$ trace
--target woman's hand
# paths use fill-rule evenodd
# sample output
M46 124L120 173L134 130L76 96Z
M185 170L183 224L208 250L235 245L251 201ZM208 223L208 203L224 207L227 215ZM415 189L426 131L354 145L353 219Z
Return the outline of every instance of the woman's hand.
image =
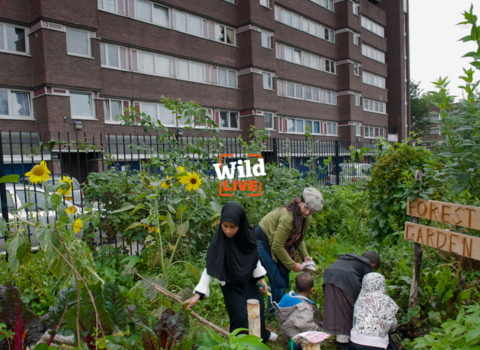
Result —
M293 269L294 272L299 272L303 271L303 269L302 265L301 265L297 263L296 263Z
M184 304L190 304L186 307L188 308L191 308L199 301L200 297L200 295L196 294L195 295L184 302Z
M268 287L264 278L263 278L258 281L259 282L263 285L263 288L260 287L259 290L261 292L264 294L266 294L268 289Z
M305 262L309 261L313 261L313 260L310 256L306 256L305 258L304 256L304 260Z

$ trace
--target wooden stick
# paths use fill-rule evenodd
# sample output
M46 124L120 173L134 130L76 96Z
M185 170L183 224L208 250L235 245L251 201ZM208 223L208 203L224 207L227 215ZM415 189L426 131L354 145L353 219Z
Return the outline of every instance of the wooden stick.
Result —
M250 335L254 335L260 338L261 338L260 315L260 304L258 300L254 299L248 299L247 302L248 321L249 333Z
M302 350L321 350L320 343L314 343L316 344L309 343L306 343L302 344Z
M157 291L166 296L172 299L176 302L181 305L185 304L184 303L180 298L158 285L147 280L135 271L135 274L146 283L156 290ZM227 337L229 337L230 333L203 318L190 309L186 309L190 311L192 316L196 318L202 323L208 326L218 332L226 336Z
M415 307L418 297L418 290L420 275L421 266L422 262L423 252L419 243L414 243L414 265L412 283L409 302L409 309L413 309ZM420 170L416 170L415 177L416 181L422 182L422 173ZM413 219L413 223L419 224L419 218L415 217Z

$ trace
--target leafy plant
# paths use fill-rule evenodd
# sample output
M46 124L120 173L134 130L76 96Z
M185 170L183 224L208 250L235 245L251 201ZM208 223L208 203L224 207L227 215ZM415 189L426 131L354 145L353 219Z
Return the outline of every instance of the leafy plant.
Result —
M437 331L431 332L423 337L415 339L414 349L420 349L422 348L444 350L442 349L456 349L467 350L480 349L480 343L479 339L480 333L480 305L477 303L468 307L463 307L460 311L455 320L450 319L446 322L442 323L441 328Z
M226 341L212 331L208 329L203 335L203 341L200 342L200 346L197 350L227 350L234 349L257 350L265 350L270 349L260 341L262 340L255 336L242 334L236 335L240 332L244 331L248 331L248 329L239 328L232 332Z
M0 348L7 349L22 350L24 345L31 346L37 343L41 336L45 333L46 329L45 325L41 322L40 317L36 315L28 309L25 303L22 299L20 291L16 288L10 285L4 286L0 284L0 323L4 323L8 329L13 333L13 339L9 340L7 336L3 334L4 339L0 342Z

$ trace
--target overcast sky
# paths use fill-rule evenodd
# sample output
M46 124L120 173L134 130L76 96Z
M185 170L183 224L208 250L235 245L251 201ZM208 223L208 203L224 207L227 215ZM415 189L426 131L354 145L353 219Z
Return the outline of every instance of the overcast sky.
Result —
M457 26L456 24L464 20L462 13L470 9L471 4L474 3L474 14L480 17L480 0L409 0L410 8L409 14L410 24L410 79L416 81L421 81L420 87L426 91L430 91L434 89L432 81L436 81L440 77L448 76L450 81L450 90L453 95L461 96L461 89L457 88L463 83L458 77L463 74L463 69L472 67L469 63L472 58L461 58L464 54L470 51L476 51L476 46L472 43L465 43L457 41L470 33L470 27L465 25ZM477 71L475 77L480 81L480 72Z

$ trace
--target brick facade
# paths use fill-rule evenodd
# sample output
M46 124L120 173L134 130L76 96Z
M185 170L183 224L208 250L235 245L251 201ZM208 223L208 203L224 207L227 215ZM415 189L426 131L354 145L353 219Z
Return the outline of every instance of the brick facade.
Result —
M404 13L404 0L383 0L377 5L365 0L337 0L332 11L310 0L269 0L269 8L260 5L260 0L236 0L232 3L222 0L197 1L177 0L151 0L154 5L168 7L169 28L139 20L137 0L113 0L117 6L114 13L99 9L99 4L110 0L63 0L17 1L0 0L0 25L25 27L28 37L28 54L0 51L0 89L31 91L31 117L0 116L0 130L5 131L40 132L44 135L69 132L74 133L69 91L91 92L92 118L81 118L83 125L82 133L125 134L142 132L137 128L105 123L103 100L108 99L157 103L162 95L184 101L192 100L206 108L239 112L239 129L225 130L225 136L249 137L249 126L264 127L262 114L240 117L240 113L251 110L275 113L273 136L304 139L304 132L290 133L278 128L289 118L339 123L337 136L313 135L316 140L366 141L363 129L361 135L356 135L354 123L383 129L385 138L389 130L403 140L406 136L410 125L408 86L408 27L408 13ZM336 105L290 98L278 90L278 81L297 84L336 93ZM336 62L335 74L291 62L277 52L277 43L310 54ZM317 34L325 28L336 31L334 43L283 23L275 17L280 8L306 21L313 21L319 27ZM171 77L141 73L139 64L140 52L170 57ZM112 69L101 65L101 43L126 48L126 69ZM68 54L66 28L82 30L89 35L89 57ZM204 83L175 79L178 59L206 65ZM173 29L174 10L201 18L203 36L198 36ZM235 87L225 87L214 83L218 69L234 70L238 75ZM218 24L236 30L234 46L216 40ZM363 70L386 78L386 88L364 84L362 79ZM362 55L362 42L386 54L386 61L382 63ZM386 103L386 113L376 113L363 110L363 98ZM386 29L384 38L361 26L361 15ZM272 89L264 89L262 71L272 74ZM262 30L271 33L271 48L262 47ZM361 96L361 106L356 105L355 93ZM359 65L360 76L354 73L354 64ZM359 45L354 45L354 35L359 35ZM354 7L358 5L358 15L354 14Z

